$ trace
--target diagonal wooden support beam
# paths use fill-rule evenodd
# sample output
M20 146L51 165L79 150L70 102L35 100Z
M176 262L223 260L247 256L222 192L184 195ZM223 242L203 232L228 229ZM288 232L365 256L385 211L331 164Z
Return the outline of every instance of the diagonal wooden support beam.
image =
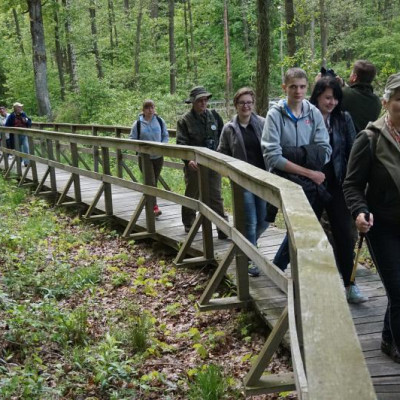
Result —
M94 210L104 191L104 183L102 183L95 196L86 213L84 216L84 218L90 218Z
M173 262L174 265L179 266L184 266L183 262L184 258L192 243L203 221L203 216L199 213L198 213L185 241L182 245L174 261Z
M50 173L50 168L49 166L46 170L35 191L34 194L37 195L40 193L43 188L45 182Z
M74 181L74 175L72 174L66 184L61 195L58 200L56 204L58 206L62 205L66 197L71 186Z
M234 243L232 243L225 254L214 274L209 282L198 303L199 308L202 309L202 305L203 306L207 305L221 282L225 276L226 272L232 261L235 254L236 246Z
M268 376L263 376L264 371L270 362L274 353L276 352L289 326L288 321L288 307L286 306L275 326L266 341L257 359L244 379L245 391L246 395L253 395L258 394L292 390L296 389L293 373L280 376L276 376L272 375Z
M130 237L131 232L146 204L146 199L144 195L142 195L138 205L135 210L130 220L123 233L122 237L126 238Z

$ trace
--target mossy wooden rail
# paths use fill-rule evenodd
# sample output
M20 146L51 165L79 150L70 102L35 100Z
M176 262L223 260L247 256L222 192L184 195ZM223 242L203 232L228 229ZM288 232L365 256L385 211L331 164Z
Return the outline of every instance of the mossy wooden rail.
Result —
M200 310L205 310L249 306L252 301L249 291L249 278L247 272L248 259L253 260L283 292L287 293L287 305L244 381L247 395L296 389L300 399L375 399L376 397L345 298L330 246L300 187L239 160L202 148L130 140L107 136L84 135L36 129L6 128L0 127L0 132L28 135L31 153L27 155L19 151L18 140L15 150L5 149L5 135L2 135L1 162L6 177L17 176L21 185L28 184L33 186L37 194L45 192L55 197L59 205L75 206L83 202L81 182L85 177L99 182L100 186L85 214L86 218L113 217L114 200L111 188L116 186L139 192L142 196L125 229L123 236L135 238L149 237L159 239L153 211L154 196L197 210L197 219L180 248L175 260L176 265L198 265L215 263L212 223L230 237L230 245L198 303ZM282 210L289 234L292 276L288 278L252 245L244 238L243 189L249 190ZM196 160L200 167L199 171L200 199L195 200L171 191L147 186L150 154L162 155L176 159ZM233 223L227 222L208 207L208 186L205 172L209 167L229 179L231 183L233 206ZM294 374L274 376L262 374L288 329L290 338ZM212 298L216 289L233 259L236 263L237 296L229 298ZM137 152L143 154L144 166L143 170L144 184L135 182L129 173L127 160L132 159ZM190 246L201 226L203 254L190 258ZM57 192L57 171L68 172L69 178L61 193ZM146 228L138 232L135 223L144 211L146 218ZM105 201L105 214L95 214L100 197ZM22 167L22 156L31 161L26 169ZM41 178L38 173L39 166L46 166ZM14 156L11 161L4 155L8 153ZM117 174L110 174L115 163Z

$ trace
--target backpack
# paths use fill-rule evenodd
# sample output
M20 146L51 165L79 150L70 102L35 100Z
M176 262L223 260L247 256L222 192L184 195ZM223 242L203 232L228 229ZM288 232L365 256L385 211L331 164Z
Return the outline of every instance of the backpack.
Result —
M141 129L140 116L137 120L137 140L140 140ZM160 126L162 132L163 129L163 126L161 118L157 115L155 115Z

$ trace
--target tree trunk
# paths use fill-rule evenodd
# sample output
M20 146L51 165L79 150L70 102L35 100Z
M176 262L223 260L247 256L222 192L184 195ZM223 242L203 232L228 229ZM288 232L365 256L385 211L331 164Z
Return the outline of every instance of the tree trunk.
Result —
M89 12L90 16L91 27L92 39L92 43L93 49L92 51L95 57L97 71L97 75L99 79L102 79L104 76L102 68L102 64L98 47L97 36L96 13L96 9L95 0L90 0Z
M224 0L224 14L223 18L224 26L224 45L225 49L226 67L226 84L225 97L226 111L229 118L230 116L230 99L233 89L232 81L231 62L230 47L229 28L228 3L228 0Z
M286 27L287 29L287 48L289 57L293 57L295 55L296 49L296 36L294 18L294 7L293 0L285 0Z
M114 50L115 46L114 41L113 24L112 20L111 7L110 2L112 5L112 0L108 0L108 22L109 34L110 48L111 64L113 65L114 54Z
M314 13L312 13L310 25L310 44L311 56L311 60L314 61L315 57L315 18Z
M72 28L70 15L70 11L71 0L62 0L66 13L65 28L67 45L68 65L68 70L70 77L70 81L73 92L78 92L79 90L78 80L77 65L75 48L73 44L71 39L72 35Z
M66 100L65 99L65 84L63 66L63 59L61 42L60 37L60 32L59 21L58 10L57 5L59 1L55 0L54 15L53 14L55 26L54 28L55 42L55 50L57 67L60 85L60 96L62 101Z
M15 23L16 34L20 49L21 52L24 56L25 54L22 37L19 24L18 16L15 8L12 8L12 11Z
M170 70L170 93L173 94L176 92L176 58L175 52L174 29L174 11L175 7L174 0L169 0L169 48Z
M250 47L249 42L249 33L247 17L248 11L248 5L247 0L242 0L240 9L241 9L242 22L243 26L243 38L245 50L248 55Z
M269 21L271 17L270 14L270 0L257 0L257 13L258 11L257 20L258 35L257 46L257 64L256 87L256 110L259 115L265 116L268 110L269 100L268 96L270 67L270 28Z
M141 32L141 28L143 12L143 0L139 0L139 4L138 7L139 7L137 19L136 31L135 52L134 70L135 82L139 74L140 62L140 54Z
M187 0L183 0L184 14L184 33L185 33L184 37L186 54L186 62L187 72L191 72L190 56L189 43L188 35L189 37L188 27L187 4Z
M30 27L32 42L32 52L34 75L36 96L38 104L38 112L41 116L45 115L51 120L52 115L47 82L47 66L44 31L41 4L41 0L27 0L30 20Z
M151 0L151 4L150 13L151 18L158 18L159 14L159 7L158 0Z
M193 22L191 8L191 0L187 0L189 18L189 22L190 36L191 43L192 63L194 71L194 82L196 85L198 81L197 64L197 56L195 50L194 39L193 26Z
M321 43L321 65L326 68L327 62L326 58L327 48L328 37L327 26L327 18L325 6L325 0L319 0L320 12L320 21Z

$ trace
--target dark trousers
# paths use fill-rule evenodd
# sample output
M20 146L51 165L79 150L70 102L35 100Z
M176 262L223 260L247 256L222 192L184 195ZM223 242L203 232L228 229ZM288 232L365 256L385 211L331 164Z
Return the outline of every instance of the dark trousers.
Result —
M161 172L163 165L163 161L164 161L163 157L161 157L154 159L150 159L152 166L150 177L150 182L148 183L152 186L157 187L157 182ZM143 159L139 154L138 161L140 171L142 171L142 167Z
M208 206L225 219L223 204L223 200L221 194L221 176L217 173L211 170L208 170L208 181L210 197ZM185 196L197 199L199 198L199 187L198 172L191 169L185 165L184 169L185 185L186 185ZM195 210L182 206L181 214L183 223L186 227L190 227L194 222L196 215Z
M375 218L374 225L366 236L369 249L374 262L377 268L385 288L388 299L388 304L385 316L382 338L389 342L394 342L400 350L400 225L382 222Z
M337 185L332 186L328 185L328 190L332 197L331 201L329 203L325 208L329 223L331 236L329 235L334 252L336 262L338 269L342 276L343 280L345 286L349 286L352 272L354 248L357 237L356 229L351 215L346 205L343 192L342 187ZM321 223L325 229L323 222Z
M288 235L286 234L283 241L280 246L274 258L273 262L277 267L283 271L286 269L290 261L289 242ZM321 201L317 201L311 205L315 214L319 220L323 211L323 205Z

